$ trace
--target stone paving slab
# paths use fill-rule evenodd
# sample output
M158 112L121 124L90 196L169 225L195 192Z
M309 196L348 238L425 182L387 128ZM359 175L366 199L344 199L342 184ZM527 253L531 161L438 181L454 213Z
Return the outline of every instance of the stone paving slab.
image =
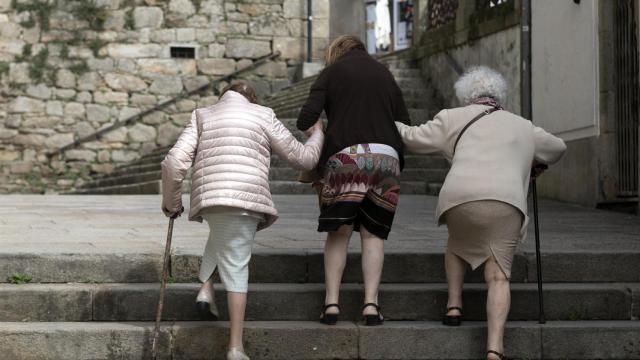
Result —
M468 322L457 328L443 326L437 322L388 322L379 327L366 327L350 322L342 322L332 327L313 322L249 322L245 326L245 345L247 353L256 359L480 359L484 354L486 328L484 323ZM63 360L114 359L148 359L153 322L122 323L116 322L98 323L63 322L59 323L0 323L0 351L6 359L34 360L39 359ZM533 322L508 322L504 342L510 357L524 359L640 359L640 321L576 321L572 322L549 322L543 326ZM224 322L180 322L164 324L161 329L160 359L224 359L224 350L228 337L228 324Z
M0 284L0 321L152 321L155 317L159 287L157 283L145 284L30 284L22 285ZM633 308L639 305L637 299L632 305L632 292L626 284L548 284L545 288L547 320L631 320ZM250 284L246 320L273 321L277 320L296 321L312 321L317 319L323 305L324 284ZM387 320L440 320L446 305L446 284L383 284L380 290L380 304ZM199 284L168 284L163 320L187 321L200 320L194 306ZM509 320L537 320L537 284L513 284L512 289L512 305ZM483 284L467 285L463 295L466 320L485 320L486 289ZM341 290L341 320L356 320L360 319L363 291L362 286L357 284L344 284ZM223 319L227 317L226 294L218 287L217 304Z

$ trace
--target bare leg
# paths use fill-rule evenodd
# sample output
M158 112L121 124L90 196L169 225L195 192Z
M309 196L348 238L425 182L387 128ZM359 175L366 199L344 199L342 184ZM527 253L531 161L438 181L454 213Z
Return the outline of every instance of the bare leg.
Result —
M229 292L228 291L227 296L230 324L230 330L229 349L235 348L243 352L243 326L247 297L247 293Z
M347 252L349 240L353 231L353 226L349 225L344 225L336 231L329 233L325 244L324 261L326 293L325 304L339 303L339 293L341 281L346 263ZM336 314L340 311L335 307L331 307L326 312L330 314Z
M378 292L384 261L384 240L370 233L361 225L360 230L362 245L362 267L365 290L365 294L364 303L374 303L378 304ZM377 310L370 305L363 310L363 315L373 315L377 314Z
M460 258L448 249L445 251L445 267L448 286L448 297L447 308L454 307L462 307L462 295L464 280L466 269L466 263ZM447 315L456 316L461 315L460 310L452 310L447 313Z
M503 338L505 325L510 307L510 285L509 281L498 265L494 257L492 257L486 262L484 273L488 289L487 302L487 319L488 327L487 350L493 350L504 354ZM497 358L494 354L492 358Z

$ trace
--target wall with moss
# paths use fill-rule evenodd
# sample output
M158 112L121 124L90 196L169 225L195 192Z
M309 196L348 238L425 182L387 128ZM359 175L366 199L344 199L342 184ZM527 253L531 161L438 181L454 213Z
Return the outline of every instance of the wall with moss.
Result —
M156 148L172 144L194 108L212 105L217 99L215 90L184 99L165 109L153 112L134 125L117 129L100 139L68 151L64 155L48 159L47 153L178 95L251 64L258 58L276 51L282 52L281 58L261 66L247 78L263 96L290 84L298 65L306 58L306 0L0 0L0 193L62 191L81 185L93 173L109 173L120 163L129 162ZM329 0L314 0L314 57L319 58L328 41ZM176 45L195 46L195 59L178 59L170 57L170 47Z
M415 56L420 59L422 71L441 95L447 108L459 106L455 97L453 85L459 76L452 64L452 59L464 69L476 65L485 65L493 68L504 74L510 89L505 108L515 113L520 113L520 5L520 0L507 0L495 7L481 6L484 1L458 0L455 18L450 22L429 28L428 24L429 20L428 8L425 3L420 9L419 44L414 50ZM444 4L452 1L442 0Z

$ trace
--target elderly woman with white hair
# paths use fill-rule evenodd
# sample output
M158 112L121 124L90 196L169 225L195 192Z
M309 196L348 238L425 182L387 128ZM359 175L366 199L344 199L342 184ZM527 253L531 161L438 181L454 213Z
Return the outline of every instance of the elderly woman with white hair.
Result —
M451 168L446 178L439 197L436 213L437 223L447 225L449 232L445 261L448 286L448 302L443 324L453 326L460 325L462 316L462 289L467 263L474 269L485 263L484 275L488 288L486 311L488 320L487 359L504 359L503 336L510 305L510 286L511 266L518 241L524 238L527 221L527 195L532 166L538 164L551 164L558 161L566 149L564 142L529 121L502 108L507 92L506 80L498 73L486 67L474 67L467 71L455 84L456 94L463 107L442 110L433 120L419 126L412 127L396 122L407 150L416 153L442 153L451 163Z

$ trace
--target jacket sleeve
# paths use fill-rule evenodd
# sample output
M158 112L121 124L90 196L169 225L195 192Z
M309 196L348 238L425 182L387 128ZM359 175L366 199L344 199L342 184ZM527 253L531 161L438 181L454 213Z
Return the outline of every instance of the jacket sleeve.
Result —
M558 162L566 150L566 145L563 140L551 134L539 127L534 127L534 132L535 152L534 157L537 162L549 165Z
M320 73L320 74L310 89L309 95L306 102L301 109L298 117L296 126L300 130L305 131L316 123L323 111L325 106L328 83L327 76L327 68Z
M168 216L178 211L182 208L182 183L189 169L192 165L194 160L198 143L197 114L193 111L190 122L183 131L176 143L169 152L161 164L162 172L162 208L164 213Z
M315 168L319 160L324 140L324 134L320 131L314 132L304 145L298 141L286 127L276 118L274 113L272 120L272 125L268 134L273 152L286 161L289 165L298 170L311 170Z
M420 126L409 126L399 122L395 123L401 136L406 149L411 152L419 154L427 154L437 152L446 152L447 136L446 122L444 118L446 115L446 110L442 110L435 118Z
M411 125L411 120L404 100L402 91L394 80L395 106L395 121L402 123L406 125Z

